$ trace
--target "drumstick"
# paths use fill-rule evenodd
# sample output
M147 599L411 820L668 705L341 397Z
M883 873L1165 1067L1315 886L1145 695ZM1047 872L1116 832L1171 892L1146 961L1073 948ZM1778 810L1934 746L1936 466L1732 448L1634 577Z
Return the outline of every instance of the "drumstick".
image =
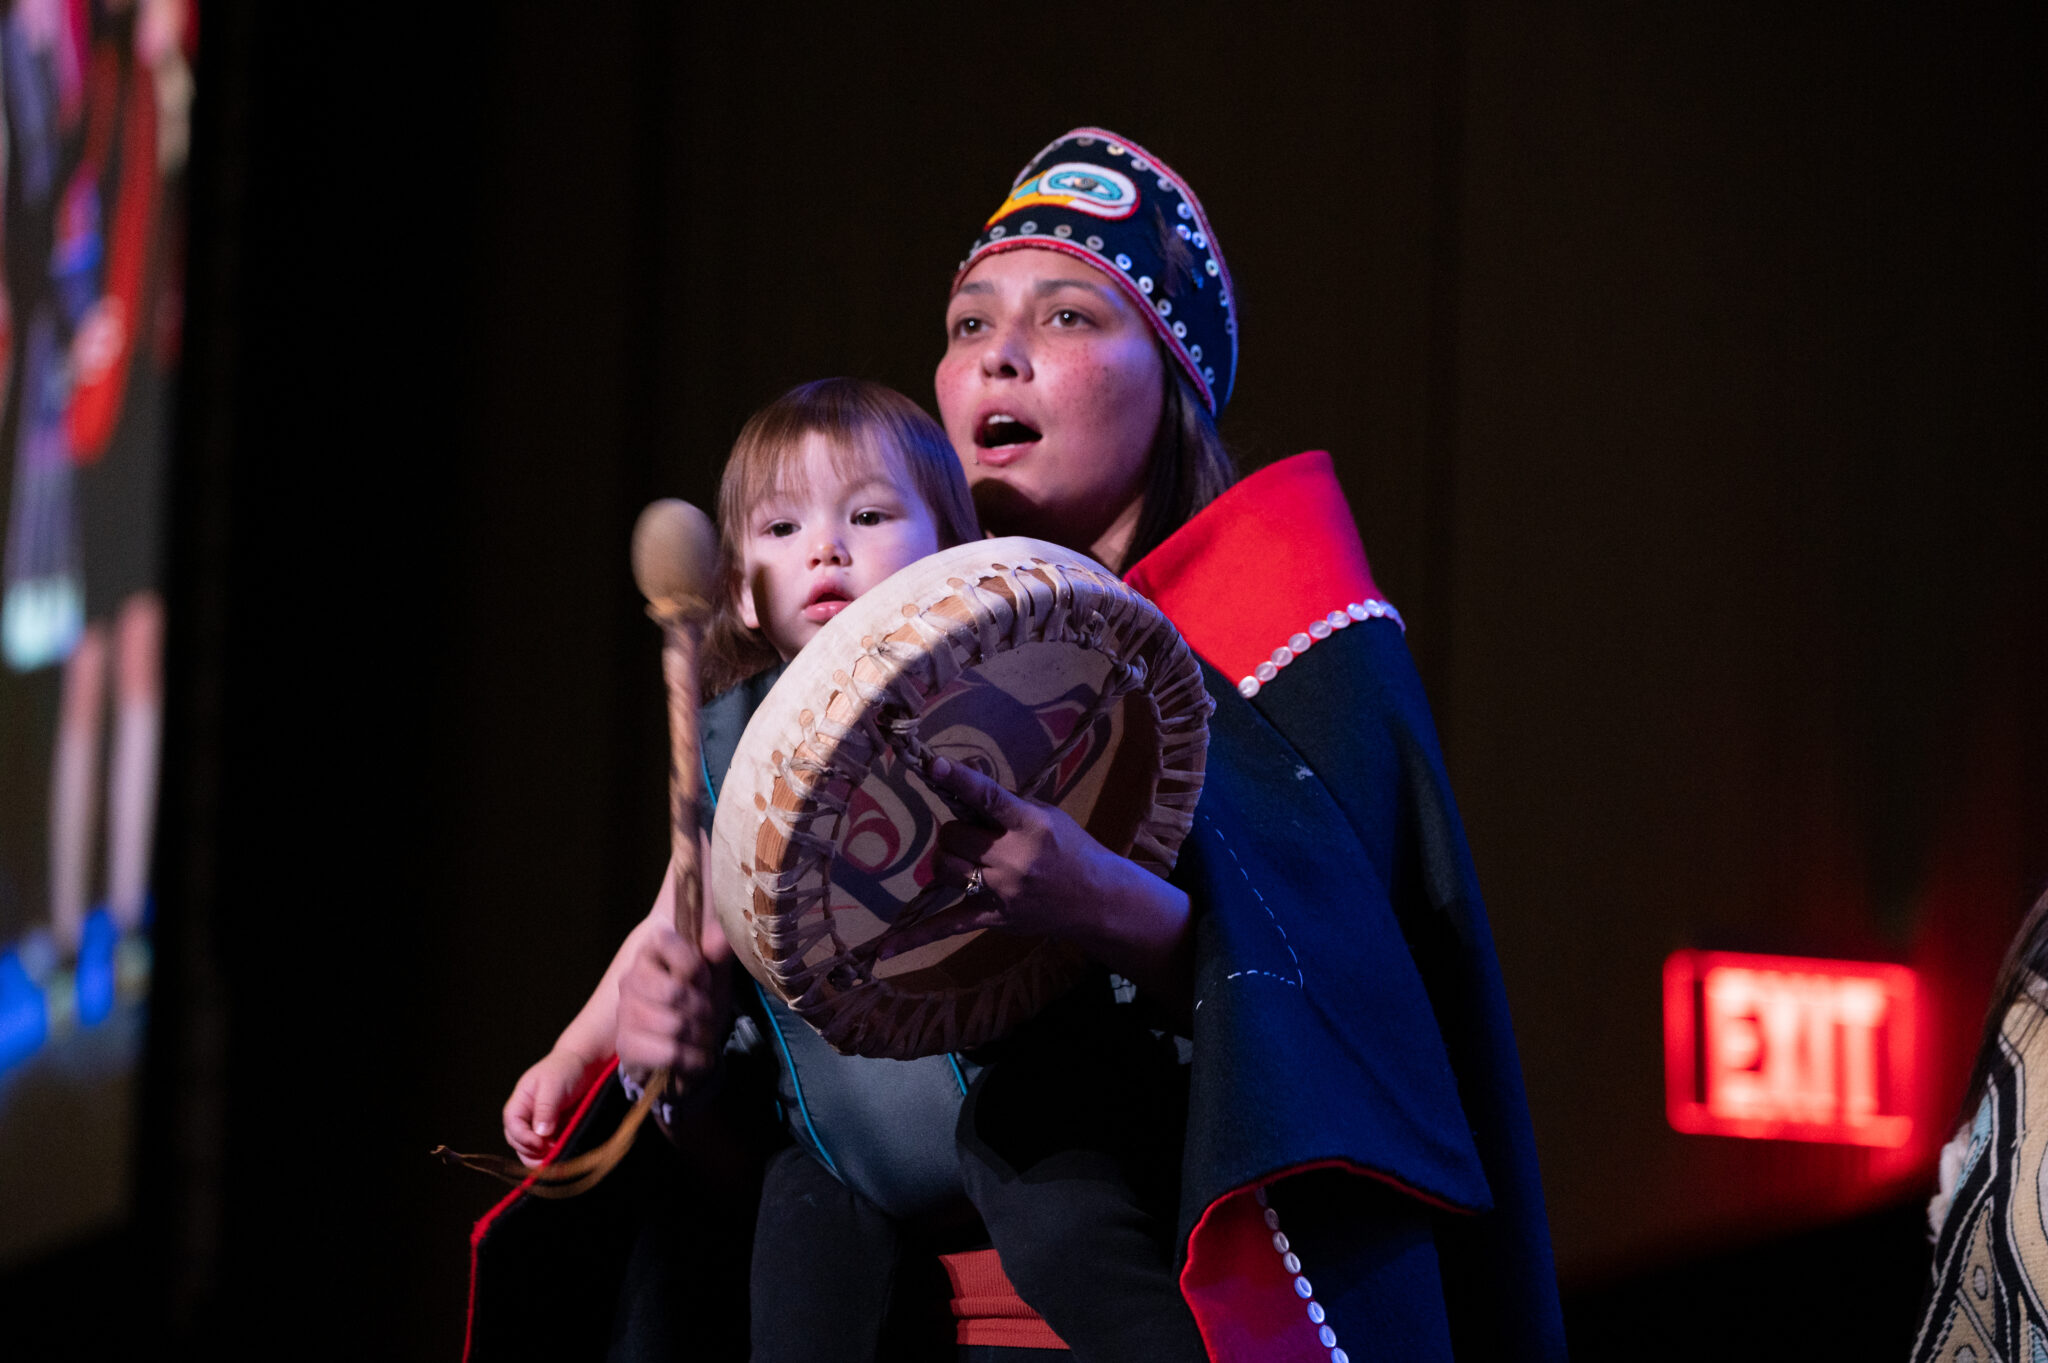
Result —
M675 929L693 951L700 950L703 890L699 840L705 790L698 722L698 655L710 613L716 560L716 535L710 519L699 509L678 499L654 501L640 515L633 531L631 557L634 577L664 635L663 666L667 690L671 756L670 795L673 868L676 876Z
M672 865L677 885L674 926L693 953L701 952L702 884L699 832L705 789L698 725L698 653L710 614L716 558L716 531L701 509L671 498L651 503L636 520L630 559L636 583L648 602L648 613L662 626L671 746ZM446 1161L487 1173L543 1198L571 1198L597 1185L624 1156L655 1099L668 1088L669 1071L653 1074L638 1100L605 1145L574 1158L534 1168L499 1155L464 1155L439 1145L432 1153Z

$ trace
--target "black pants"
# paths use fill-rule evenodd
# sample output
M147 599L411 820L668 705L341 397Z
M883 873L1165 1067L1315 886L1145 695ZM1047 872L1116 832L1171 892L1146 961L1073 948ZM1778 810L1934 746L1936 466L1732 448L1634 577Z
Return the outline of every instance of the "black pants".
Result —
M1180 1188L1180 1147L1187 1108L1186 1080L1171 1051L1098 990L1083 989L981 1056L985 1066L960 1109L960 1173L1013 1286L1085 1363L1197 1363L1207 1357L1173 1271L1175 1211ZM946 1279L935 1256L943 1246L891 1220L794 1146L771 1160L763 1184L752 1262L753 1363L868 1363L1056 1363L1061 1351L953 1345Z
M1156 1038L1102 992L1085 989L1052 1008L986 1055L986 1067L968 1092L957 1130L964 1181L1012 1284L1084 1363L1199 1363L1208 1358L1174 1272L1180 1153L1186 1114L1185 1078L1168 1043Z
M921 1363L954 1363L954 1326L947 1308L948 1286L932 1245L925 1243L839 1181L804 1149L791 1145L772 1158L765 1170L752 1253L750 1304L753 1363L872 1363L879 1359Z
M754 1242L751 1288L752 1363L1053 1363L1070 1356L1064 1351L954 1345L954 1323L946 1307L950 1289L937 1257L942 1245L904 1229L842 1184L805 1151L792 1146L776 1155L766 1170Z

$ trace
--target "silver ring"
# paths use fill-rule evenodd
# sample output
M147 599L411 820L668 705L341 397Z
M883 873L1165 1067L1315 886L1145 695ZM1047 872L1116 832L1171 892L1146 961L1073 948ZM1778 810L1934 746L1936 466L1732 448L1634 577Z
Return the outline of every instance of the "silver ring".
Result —
M964 883L965 895L970 898L987 892L984 877L984 868L976 865L971 871Z

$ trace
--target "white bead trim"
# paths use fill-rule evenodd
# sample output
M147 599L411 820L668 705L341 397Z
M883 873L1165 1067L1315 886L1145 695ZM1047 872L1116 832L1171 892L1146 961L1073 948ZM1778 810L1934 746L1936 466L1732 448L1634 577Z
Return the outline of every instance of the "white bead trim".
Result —
M1377 618L1391 619L1405 631L1405 622L1395 607L1377 598L1350 604L1310 623L1305 631L1297 632L1237 684L1238 691L1246 700L1255 697L1264 685L1274 680L1279 671L1305 652L1315 642L1329 637L1334 631L1348 628L1352 623Z
M1301 1263L1288 1238L1281 1230L1277 1211L1270 1206L1266 1189L1262 1186L1254 1190L1255 1202L1264 1209L1263 1222L1272 1234L1271 1241L1275 1252L1281 1256L1281 1266L1290 1277L1292 1290L1303 1300L1308 1321L1316 1329L1318 1343L1329 1351L1330 1363L1349 1363L1348 1354L1337 1346L1336 1332L1326 1321L1326 1310L1313 1297L1312 1284L1302 1273Z

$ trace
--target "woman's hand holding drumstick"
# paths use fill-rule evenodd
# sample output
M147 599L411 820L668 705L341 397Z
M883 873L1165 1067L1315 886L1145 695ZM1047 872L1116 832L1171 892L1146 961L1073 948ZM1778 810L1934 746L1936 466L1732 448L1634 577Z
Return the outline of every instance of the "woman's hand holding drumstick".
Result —
M1191 1024L1193 975L1190 906L1186 894L1128 859L1107 849L1060 808L1015 794L972 767L940 757L932 764L931 782L968 816L941 827L934 863L935 877L972 887L964 900L886 937L877 954L882 959L964 932L988 928L1065 940L1098 963L1134 981L1171 1021Z

